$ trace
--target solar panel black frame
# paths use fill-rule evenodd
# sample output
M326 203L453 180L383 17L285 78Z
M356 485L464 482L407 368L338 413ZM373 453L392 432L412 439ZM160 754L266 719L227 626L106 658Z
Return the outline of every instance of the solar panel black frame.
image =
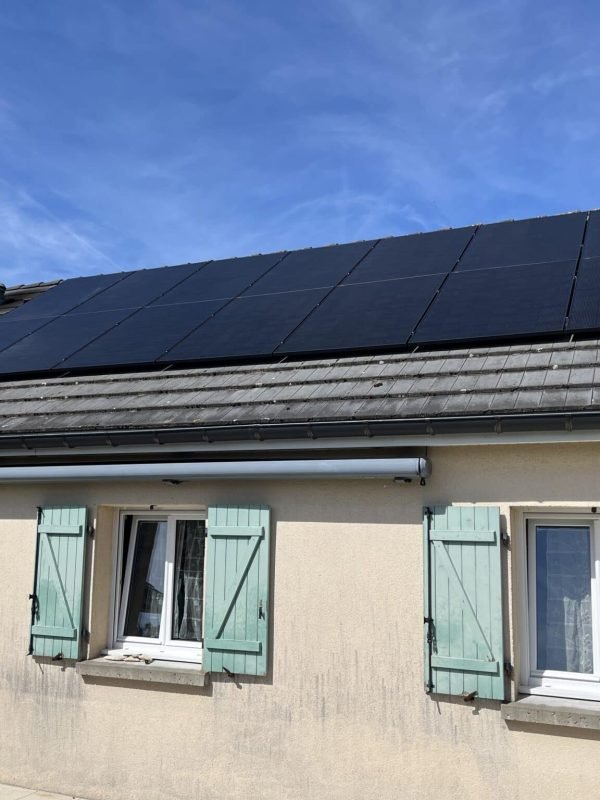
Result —
M59 316L0 352L0 373L16 373L26 371L42 371L60 367L63 359L79 350L123 319L131 312L127 309L114 310L84 314Z
M116 273L69 279L60 283L10 312L9 320L20 320L45 317L54 318L70 312L106 289L115 285L131 274L130 272Z
M584 246L582 255L584 259L600 257L600 210L590 211L586 230Z
M68 369L101 367L107 364L117 366L153 363L176 344L205 322L228 301L222 300L209 300L193 303L158 306L148 306L131 315L120 323L118 327L113 327L88 345L61 362L61 366Z
M270 356L291 331L307 317L328 292L327 288L298 291L236 298L223 307L215 316L172 348L158 360L164 362L190 361L197 359L211 360Z
M104 311L125 308L135 308L142 307L159 300L169 291L201 269L207 262L198 263L151 269L140 270L130 273L121 280L106 288L67 313L82 313Z
M551 217L545 217L496 223L480 226L457 266L458 271L525 264L546 263L553 261L565 261L577 258L582 241L586 219L586 213L575 213Z
M576 261L567 261L451 273L409 342L423 345L444 342L454 342L562 332L571 292Z
M454 266L471 239L475 231L475 227L468 227L383 239L378 242L361 262L343 282L343 285L418 276L429 274L448 273Z
M350 273L375 245L377 240L301 250L290 252L262 277L240 295L242 297L279 292L298 291L309 289L334 286Z
M580 262L568 319L567 330L572 331L600 328L600 257L584 259Z
M334 289L314 311L285 341L275 352L279 354L292 354L318 352L333 352L404 346L419 319L431 301L444 277L443 275L428 275L403 279L357 284L341 285Z
M193 301L233 298L248 288L273 267L284 257L285 253L271 253L273 254L249 256L241 258L207 262L203 267L149 305L168 305Z

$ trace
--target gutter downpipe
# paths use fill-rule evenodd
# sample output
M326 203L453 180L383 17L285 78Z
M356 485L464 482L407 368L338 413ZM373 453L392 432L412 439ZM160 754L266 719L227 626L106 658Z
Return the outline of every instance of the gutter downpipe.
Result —
M27 482L113 480L134 480L157 479L165 481L178 481L198 479L297 479L323 478L328 479L353 478L426 479L431 473L431 462L424 458L359 458L355 459L343 459L213 462L119 464L29 466L0 468L0 483Z

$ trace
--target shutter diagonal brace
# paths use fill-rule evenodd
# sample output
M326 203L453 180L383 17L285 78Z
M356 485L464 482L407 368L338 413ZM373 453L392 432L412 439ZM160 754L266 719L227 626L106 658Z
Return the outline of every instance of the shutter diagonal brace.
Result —
M465 592L459 576L446 548L441 540L434 540L433 544L435 551L446 570L449 579L457 591L460 602L463 608L471 618L481 638L481 642L487 650L488 654L488 661L492 662L496 660L492 652L492 650L487 638L481 626L471 603Z
M42 534L42 535L51 556L63 599L71 627L76 630L69 603L66 595L66 591L55 554L51 544L50 539L47 533Z
M240 590L258 548L261 540L264 536L264 530L261 526L260 528L241 529L227 529L227 533L221 532L224 529L217 529L209 530L209 535L214 536L248 537L249 540L244 560L232 580L229 588L230 596L226 604L220 623L212 639L217 639L222 635L232 610L239 595Z

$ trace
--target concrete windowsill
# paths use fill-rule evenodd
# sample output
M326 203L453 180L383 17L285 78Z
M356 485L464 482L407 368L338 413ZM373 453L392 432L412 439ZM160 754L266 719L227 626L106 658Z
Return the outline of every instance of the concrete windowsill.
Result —
M139 662L112 661L102 657L76 663L76 671L84 677L104 679L159 683L184 686L205 686L208 676L199 665L168 661L155 660L149 664Z
M537 695L529 695L518 698L516 701L501 705L501 715L504 720L516 722L563 726L591 730L600 730L600 702L596 701L556 698Z

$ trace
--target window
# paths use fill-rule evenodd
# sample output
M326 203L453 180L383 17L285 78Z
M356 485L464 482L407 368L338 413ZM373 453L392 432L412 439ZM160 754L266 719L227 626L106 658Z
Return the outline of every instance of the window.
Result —
M554 516L546 518L527 518L526 523L526 635L523 642L524 660L524 691L558 696L600 699L600 617L597 588L600 552L600 532L594 519L587 517L575 518Z
M145 654L157 659L202 663L203 671L265 677L268 673L269 651L270 526L272 513L267 505L231 504L209 506L206 513L158 512L122 512L115 530L112 628L107 652ZM44 506L37 508L37 540L29 635L31 656L78 661L90 651L84 643L94 631L85 631L84 598L89 514L85 505L66 506ZM96 575L91 574L92 586L96 583Z
M120 522L115 608L115 629L114 646L125 653L147 654L155 658L171 660L200 661L202 656L205 549L205 521L200 515L176 514L154 514L144 515L122 514Z

